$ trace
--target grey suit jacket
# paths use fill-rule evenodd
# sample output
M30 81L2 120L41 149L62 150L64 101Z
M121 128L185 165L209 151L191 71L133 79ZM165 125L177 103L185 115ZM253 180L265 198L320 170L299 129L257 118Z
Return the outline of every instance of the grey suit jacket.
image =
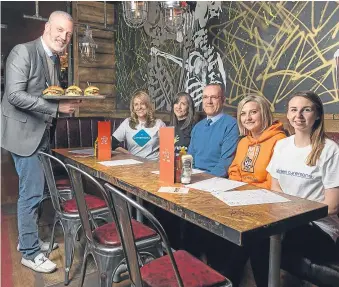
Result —
M42 91L48 86L45 84L51 85L45 53L40 37L34 41L28 43L16 45L7 57L6 68L5 91L1 107L1 146L5 149L21 156L29 156L35 152L40 143L45 130L48 123L52 122L53 117L56 117L58 106L58 102L54 101L48 101L42 98Z

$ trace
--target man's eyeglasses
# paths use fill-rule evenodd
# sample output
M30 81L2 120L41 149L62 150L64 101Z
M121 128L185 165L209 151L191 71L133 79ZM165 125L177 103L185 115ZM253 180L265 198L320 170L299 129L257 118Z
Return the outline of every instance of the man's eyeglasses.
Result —
M206 101L207 100L211 100L209 99L213 100L216 100L220 98L220 96L203 96L202 99Z

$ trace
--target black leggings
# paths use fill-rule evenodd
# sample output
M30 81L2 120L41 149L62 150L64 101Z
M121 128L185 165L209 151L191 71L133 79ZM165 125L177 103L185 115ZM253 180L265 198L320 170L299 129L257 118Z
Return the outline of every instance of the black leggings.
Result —
M192 254L198 257L204 252L207 256L208 264L223 274L232 281L234 287L239 286L242 278L244 267L248 259L250 258L252 268L257 287L268 287L269 249L270 242L269 238L258 241L254 241L242 247L236 245L224 239L194 225L187 223L185 238L187 243L185 249L189 250ZM301 258L305 257L316 263L321 263L330 261L339 258L338 247L330 236L319 228L318 226L312 223L311 225L303 225L295 228L285 233L282 242L282 262L292 258L297 267L300 262Z
M312 224L303 225L295 228L285 233L282 242L282 250L281 255L282 261L282 265L287 264L289 265L289 271L297 270L302 265L301 258L308 258L312 263L323 264L339 258L339 250L338 245L334 242L332 238L315 224L311 223ZM269 247L269 239L265 239L249 252L254 276L258 287L266 287L268 284L268 269ZM302 276L302 274L294 274L297 275Z

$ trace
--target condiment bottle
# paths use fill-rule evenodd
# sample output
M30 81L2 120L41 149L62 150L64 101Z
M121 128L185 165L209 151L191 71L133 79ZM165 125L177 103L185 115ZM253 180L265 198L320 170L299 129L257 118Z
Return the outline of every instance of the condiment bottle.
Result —
M98 155L98 138L97 138L94 143L94 155L97 159Z
M181 156L179 151L178 153L178 148L176 148L175 155L174 169L174 173L175 183L180 183L181 177Z
M181 179L181 183L185 184L189 184L191 181L192 169L193 163L193 159L192 155L186 154L181 157L181 163L182 161L181 167L182 165Z

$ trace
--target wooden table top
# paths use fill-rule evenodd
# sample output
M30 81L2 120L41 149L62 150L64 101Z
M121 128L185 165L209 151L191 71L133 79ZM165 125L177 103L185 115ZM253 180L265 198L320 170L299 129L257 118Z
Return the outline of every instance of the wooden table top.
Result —
M289 199L289 202L242 206L229 206L218 199L208 192L192 189L186 194L157 193L158 189L162 186L169 186L159 180L159 175L150 173L159 169L158 161L148 161L132 156L117 153L112 155L112 160L135 159L143 162L143 164L108 167L98 163L96 157L80 157L68 152L73 149L56 149L52 151L65 158L65 162L77 166L92 175L117 186L126 191L131 193L207 230L220 236L238 245L244 245L252 239L264 238L272 235L281 233L291 228L326 216L328 211L327 205L320 203L280 193L278 194ZM192 175L192 183L212 177L213 176L204 173ZM250 185L245 185L235 189L239 190L258 189ZM181 186L181 184L175 184L172 186Z

